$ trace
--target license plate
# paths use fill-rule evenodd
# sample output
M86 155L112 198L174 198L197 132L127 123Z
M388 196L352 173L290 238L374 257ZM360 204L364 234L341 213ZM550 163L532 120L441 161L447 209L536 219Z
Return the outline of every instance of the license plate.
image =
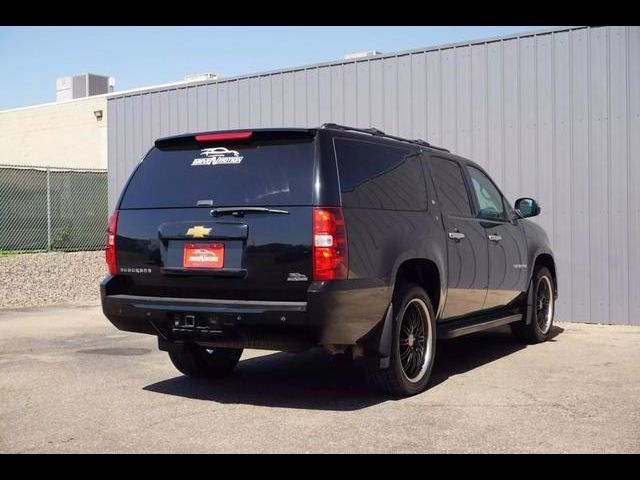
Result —
M205 268L216 269L223 268L224 260L224 244L198 244L187 244L184 246L183 265L184 268Z

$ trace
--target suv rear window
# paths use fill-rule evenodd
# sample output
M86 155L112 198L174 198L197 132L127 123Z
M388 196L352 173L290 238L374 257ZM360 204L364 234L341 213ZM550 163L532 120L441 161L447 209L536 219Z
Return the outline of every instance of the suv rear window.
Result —
M123 195L120 209L195 207L199 200L212 200L214 206L276 206L311 205L314 161L314 146L311 140L296 140L284 142L280 141L263 141L258 144L229 144L210 146L203 148L192 146L153 148L134 173Z
M427 198L423 172L421 166L419 152L410 149L370 142L343 138L335 138L334 142L341 187L343 206L350 207L395 210L426 210Z

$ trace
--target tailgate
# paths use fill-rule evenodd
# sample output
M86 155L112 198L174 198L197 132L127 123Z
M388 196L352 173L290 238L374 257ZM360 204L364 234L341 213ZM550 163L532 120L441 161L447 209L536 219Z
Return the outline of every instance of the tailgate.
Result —
M303 300L312 275L311 243L312 225L311 207L287 207L288 214L248 214L241 218L223 217L215 220L205 208L157 210L121 210L118 223L117 252L119 275L123 277L123 293L135 295L194 298L271 300L294 301Z

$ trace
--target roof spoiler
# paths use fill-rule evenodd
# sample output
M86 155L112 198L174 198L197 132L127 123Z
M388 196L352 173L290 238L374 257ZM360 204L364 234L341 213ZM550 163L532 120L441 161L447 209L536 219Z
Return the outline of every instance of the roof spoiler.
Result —
M290 129L258 129L228 130L204 132L192 133L160 138L155 141L154 144L157 148L183 146L202 144L208 144L221 142L226 143L249 143L253 141L260 140L284 138L301 138L314 136L317 129L288 128Z

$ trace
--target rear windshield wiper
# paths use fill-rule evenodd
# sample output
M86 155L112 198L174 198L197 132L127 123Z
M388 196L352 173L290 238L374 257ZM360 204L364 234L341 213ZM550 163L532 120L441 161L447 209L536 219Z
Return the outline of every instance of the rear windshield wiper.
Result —
M280 210L262 207L224 207L220 208L215 208L210 211L210 214L213 216L232 215L237 217L241 217L248 213L264 213L285 214L289 214L289 212L284 210Z

